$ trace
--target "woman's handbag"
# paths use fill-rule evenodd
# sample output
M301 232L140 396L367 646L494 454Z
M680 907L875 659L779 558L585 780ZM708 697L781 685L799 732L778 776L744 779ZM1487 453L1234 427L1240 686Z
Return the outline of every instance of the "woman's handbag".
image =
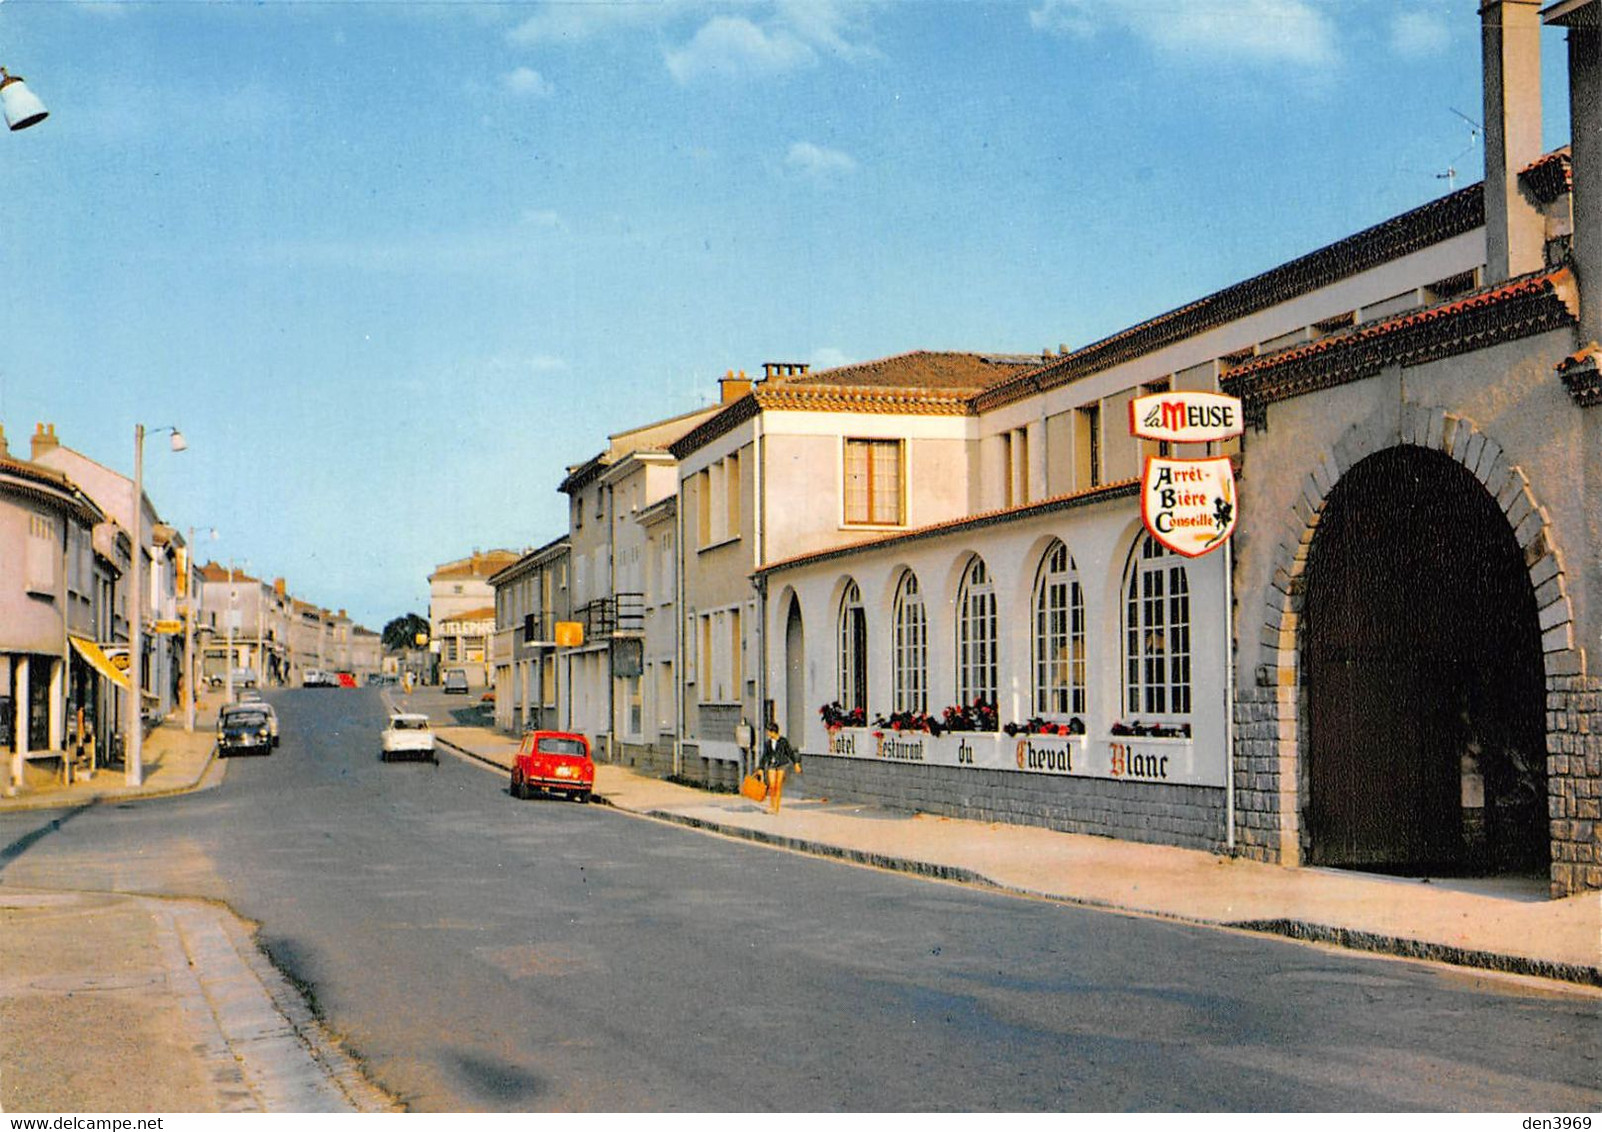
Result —
M767 794L767 786L763 777L759 774L753 773L745 777L741 782L740 793L751 800L759 803L765 801Z

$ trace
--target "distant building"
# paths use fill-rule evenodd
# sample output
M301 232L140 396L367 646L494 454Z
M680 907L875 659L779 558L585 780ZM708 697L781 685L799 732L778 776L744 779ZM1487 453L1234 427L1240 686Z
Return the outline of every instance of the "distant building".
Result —
M490 642L494 629L494 591L489 577L520 559L520 553L511 550L497 549L484 552L475 551L470 556L440 565L429 576L430 593L429 610L431 648L439 668L464 667L474 685L485 686L491 684Z
M492 647L496 726L516 734L529 729L561 729L566 723L561 707L555 624L570 619L568 539L564 536L528 553L490 578L495 597L495 629Z

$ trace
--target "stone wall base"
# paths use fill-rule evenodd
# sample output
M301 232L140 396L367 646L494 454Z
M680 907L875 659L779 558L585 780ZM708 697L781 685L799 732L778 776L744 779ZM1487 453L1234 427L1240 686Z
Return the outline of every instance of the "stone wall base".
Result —
M1221 852L1225 838L1224 793L1223 788L1133 783L939 766L876 762L809 753L803 759L804 773L795 782L796 795L850 801L974 820L1037 826L1064 832L1108 836L1126 840Z

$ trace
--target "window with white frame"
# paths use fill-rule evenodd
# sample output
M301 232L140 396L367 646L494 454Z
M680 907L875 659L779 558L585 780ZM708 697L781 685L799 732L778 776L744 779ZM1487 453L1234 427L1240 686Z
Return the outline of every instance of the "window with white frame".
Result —
M1185 562L1147 534L1131 558L1124 594L1125 707L1129 714L1167 717L1188 715L1191 710L1191 658L1188 572Z
M959 702L969 706L981 699L993 706L997 700L997 608L994 588L984 561L976 556L965 572L958 600L957 687Z
M928 712L928 682L927 678L928 632L926 611L916 575L908 570L903 576L897 592L894 610L894 651L893 704L896 712Z
M866 618L859 587L853 580L846 585L841 601L838 632L839 683L838 702L846 709L867 708L867 639Z
M844 443L844 521L848 524L883 525L892 526L904 523L904 506L902 482L903 444L902 440L846 439Z
M1034 658L1035 712L1043 717L1081 715L1086 711L1085 617L1082 591L1074 562L1063 543L1059 541L1053 543L1043 559L1034 599Z

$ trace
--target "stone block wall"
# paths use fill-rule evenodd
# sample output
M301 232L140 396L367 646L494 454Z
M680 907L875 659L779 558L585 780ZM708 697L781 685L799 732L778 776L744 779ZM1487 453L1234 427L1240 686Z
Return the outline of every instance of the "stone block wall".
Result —
M1280 726L1277 689L1271 687L1238 688L1234 710L1235 744L1233 764L1236 817L1236 842L1239 855L1264 862L1279 863L1281 858Z
M1547 768L1552 860L1551 890L1554 897L1564 897L1581 891L1602 889L1602 679L1577 676L1548 676L1547 711Z
M1064 832L1108 836L1126 840L1213 851L1221 849L1225 839L1224 792L1222 788L1121 782L1088 778L1066 778L967 768L880 762L808 753L803 758L804 773L796 783L796 793L975 820L1037 826Z

